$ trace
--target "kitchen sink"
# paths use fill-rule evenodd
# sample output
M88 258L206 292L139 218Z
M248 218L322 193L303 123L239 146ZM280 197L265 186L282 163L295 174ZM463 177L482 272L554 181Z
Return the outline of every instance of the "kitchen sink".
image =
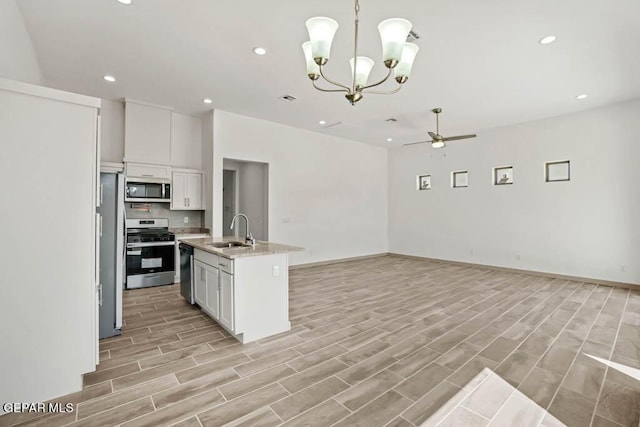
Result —
M231 241L227 242L216 242L208 244L210 246L217 248L224 248L243 247L247 247L251 245L249 245L239 241Z

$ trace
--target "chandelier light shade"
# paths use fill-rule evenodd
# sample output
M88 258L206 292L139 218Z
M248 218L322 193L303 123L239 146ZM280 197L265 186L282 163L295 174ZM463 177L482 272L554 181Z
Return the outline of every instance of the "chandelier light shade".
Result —
M356 87L362 87L366 86L369 75L374 65L374 62L371 58L359 56L355 65L353 57L349 62L351 67L352 73L356 73L355 74L354 80Z
M320 73L319 66L315 61L312 54L312 42L307 40L302 46L304 53L307 66L307 73L310 79L316 80L320 77Z
M317 63L323 65L327 62L330 56L330 51L335 33L338 27L338 23L333 19L325 17L315 17L307 20L306 23L311 43L312 56Z
M346 92L345 96L352 105L361 99L364 93L385 94L397 93L410 76L412 67L418 51L418 46L406 41L412 26L410 21L400 18L387 19L381 22L378 27L382 44L382 61L388 70L387 75L380 81L368 84L369 76L375 62L370 58L358 55L359 0L355 0L355 23L354 54L350 61L352 78L350 84L343 84L330 79L324 72L324 67L329 60L332 42L339 24L333 19L325 17L316 17L308 19L306 23L310 40L302 44L307 68L307 74L316 89L326 92ZM400 85L395 89L386 91L375 91L369 89L380 85L387 81L391 75L393 70L396 82ZM316 82L321 76L324 81L338 88L329 89L318 86Z
M383 20L378 27L382 43L383 53L383 61L388 68L392 68L401 60L403 49L405 45L408 34L412 27L411 22L405 19L397 18Z
M410 76L413 64L419 48L416 44L412 43L405 43L400 61L394 69L394 75L397 82L403 84Z

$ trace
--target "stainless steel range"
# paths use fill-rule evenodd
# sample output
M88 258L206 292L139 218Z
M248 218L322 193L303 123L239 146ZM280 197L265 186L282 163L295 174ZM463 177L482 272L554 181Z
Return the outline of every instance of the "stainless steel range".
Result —
M168 219L126 219L127 230L126 281L126 288L130 289L173 284L174 280L175 260L175 235L168 231Z

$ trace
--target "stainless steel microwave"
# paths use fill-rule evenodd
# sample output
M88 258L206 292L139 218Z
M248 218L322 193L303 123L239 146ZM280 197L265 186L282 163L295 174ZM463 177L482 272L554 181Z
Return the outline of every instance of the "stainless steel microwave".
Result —
M132 202L165 202L169 203L171 198L171 184L166 182L145 182L138 180L134 181L128 181L126 184L125 201Z

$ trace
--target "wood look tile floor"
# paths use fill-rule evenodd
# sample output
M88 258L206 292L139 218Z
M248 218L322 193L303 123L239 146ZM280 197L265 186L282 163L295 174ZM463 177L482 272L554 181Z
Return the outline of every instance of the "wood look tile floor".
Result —
M389 256L290 271L290 331L243 346L208 317L182 300L177 285L125 292L123 335L100 342L101 362L96 372L85 375L83 391L54 400L76 404L73 414L8 414L0 417L0 426L16 425L131 426L218 426L227 424L237 426L419 426L460 391L485 368L489 368L531 400L568 426L637 426L640 415L640 383L585 355L589 354L640 369L640 291L425 260ZM499 398L487 393L485 410Z

